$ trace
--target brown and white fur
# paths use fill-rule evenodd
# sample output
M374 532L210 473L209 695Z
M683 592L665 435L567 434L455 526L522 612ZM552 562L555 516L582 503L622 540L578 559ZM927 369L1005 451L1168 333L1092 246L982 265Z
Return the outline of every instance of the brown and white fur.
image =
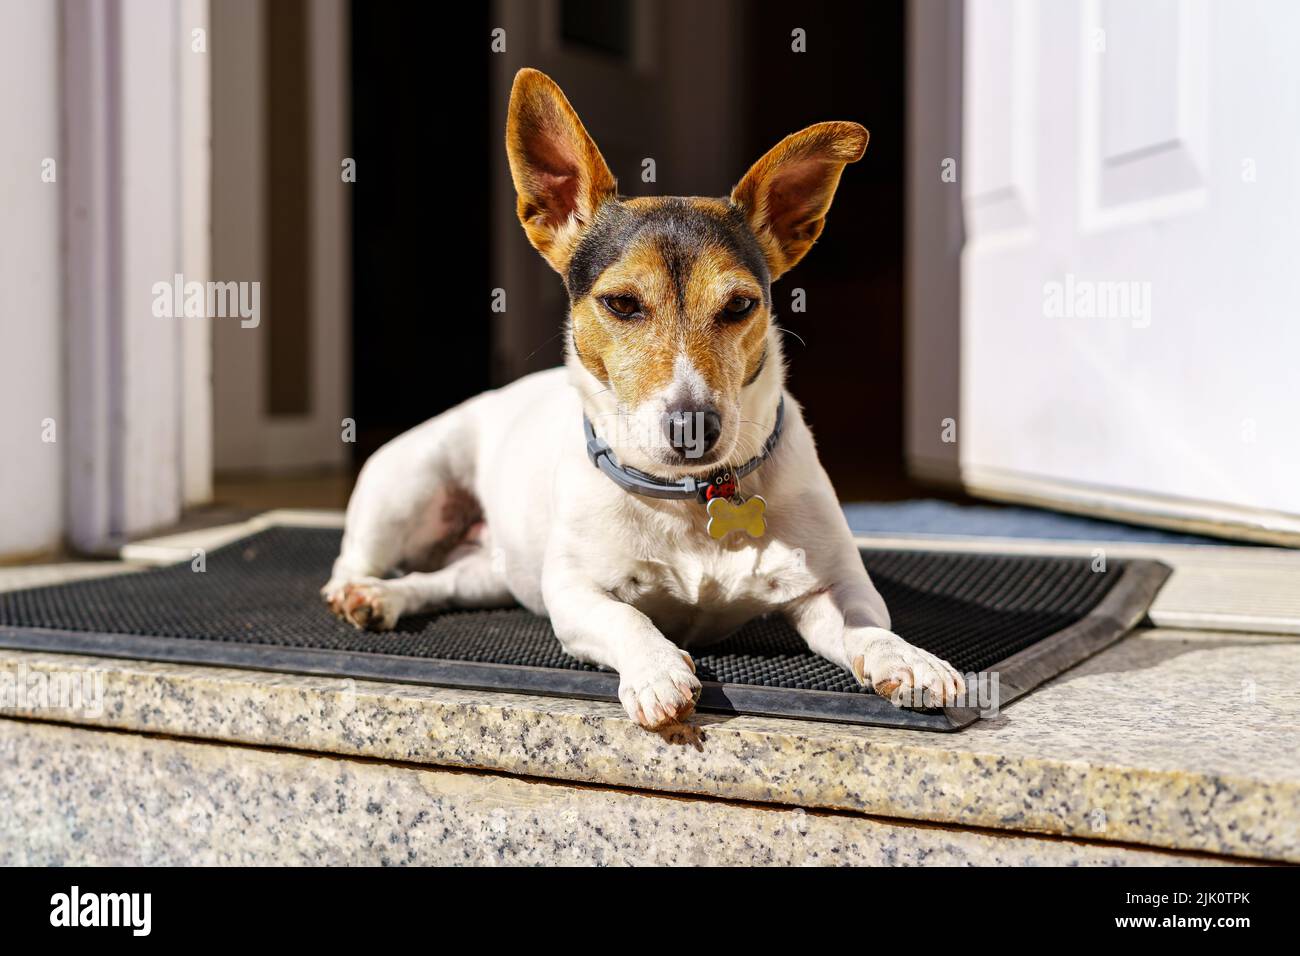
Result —
M479 608L519 604L548 618L567 653L619 672L619 697L631 718L651 730L685 718L701 690L689 651L720 639L759 614L783 612L815 653L843 667L884 696L953 704L965 688L954 668L889 631L890 614L866 572L798 405L784 392L781 338L772 321L770 283L800 260L819 235L844 165L862 157L869 134L855 122L820 123L786 138L755 164L726 199L620 197L605 161L558 86L541 72L523 69L515 79L509 109L507 147L521 222L530 241L564 278L571 298L566 364L466 401L388 443L366 462L348 506L342 551L322 592L333 611L358 627L387 631L404 615L450 607ZM740 484L744 495L762 494L768 504L768 532L757 540L738 532L718 542L705 532L705 509L696 501L662 500L626 493L591 465L580 426L584 411L622 463L661 477L706 476L751 458L771 432L780 396L785 395L785 429L774 455ZM688 449L665 434L665 418L711 422Z

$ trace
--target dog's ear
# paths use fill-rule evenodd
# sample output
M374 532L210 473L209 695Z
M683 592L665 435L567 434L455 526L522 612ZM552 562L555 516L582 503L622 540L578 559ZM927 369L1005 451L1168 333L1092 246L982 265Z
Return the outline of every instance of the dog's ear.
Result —
M564 274L581 231L590 224L601 204L616 194L616 182L599 151L558 85L541 71L522 68L515 77L509 103L506 142L510 168L517 195L517 213L530 242L557 271Z
M790 269L805 255L820 234L844 166L861 158L868 142L869 132L859 124L850 122L827 122L816 124L785 138L753 165L732 192L731 198L744 212L751 228L762 246L773 280Z

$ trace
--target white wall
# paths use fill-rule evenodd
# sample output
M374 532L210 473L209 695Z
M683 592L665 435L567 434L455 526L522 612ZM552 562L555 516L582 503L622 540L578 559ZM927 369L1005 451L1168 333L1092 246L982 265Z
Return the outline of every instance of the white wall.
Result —
M0 0L0 293L0 558L54 551L66 543L83 552L108 552L123 539L175 523L185 503L203 501L210 488L209 340L204 319L158 317L153 314L154 285L182 272L191 280L207 278L207 54L191 49L191 29L205 25L207 0L148 0L35 2ZM45 159L54 160L54 182L41 178Z
M0 555L41 551L57 547L62 529L61 462L62 420L60 330L60 184L41 181L42 159L59 159L59 7L53 3L0 0L0 167L0 368ZM55 443L42 442L42 419L56 420ZM61 180L64 170L57 164L55 173Z

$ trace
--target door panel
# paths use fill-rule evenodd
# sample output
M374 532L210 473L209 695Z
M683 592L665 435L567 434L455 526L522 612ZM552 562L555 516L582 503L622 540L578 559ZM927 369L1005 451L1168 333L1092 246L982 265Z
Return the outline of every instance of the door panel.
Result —
M968 54L965 63L967 121L964 148L968 169L963 184L963 202L969 235L982 237L1028 227L1032 213L1035 144L1032 135L1032 122L1036 107L1037 12L1034 0L1015 0L1009 3L976 3L968 6L966 24Z
M1087 55L1082 57L1081 122L1084 133L1084 179L1088 221L1101 221L1116 207L1180 193L1190 206L1204 198L1195 192L1204 186L1206 173L1205 134L1207 108L1207 6L1204 0L1153 0L1141 3L1089 0L1083 6L1083 39ZM1128 217L1144 215L1142 211L1127 210Z

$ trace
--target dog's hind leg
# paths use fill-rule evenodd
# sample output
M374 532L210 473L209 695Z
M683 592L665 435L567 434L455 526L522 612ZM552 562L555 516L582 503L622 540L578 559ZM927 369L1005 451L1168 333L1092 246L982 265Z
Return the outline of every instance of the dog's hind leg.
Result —
M464 545L452 554L447 564L437 571L413 573L387 580L372 578L355 581L345 586L339 600L341 616L358 628L373 630L391 630L400 617L452 607L463 608L504 607L514 603L514 598L494 561L489 547L477 543Z
M321 595L336 614L343 614L339 602L347 585L377 579L404 570L434 569L479 526L481 519L478 503L472 494L476 400L469 401L394 439L372 455L361 471L348 505L342 548Z

